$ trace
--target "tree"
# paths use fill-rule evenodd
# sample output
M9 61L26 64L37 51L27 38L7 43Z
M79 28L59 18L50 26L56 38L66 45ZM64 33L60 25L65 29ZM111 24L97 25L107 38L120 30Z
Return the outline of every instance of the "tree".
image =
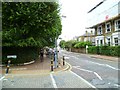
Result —
M79 42L74 45L75 48L85 48L87 46L85 45L91 46L93 44L91 42L87 41L85 42Z
M2 34L2 38L3 46L16 46L25 47L30 46L41 47L50 45L54 45L55 37L58 37L61 33L61 21L59 13L59 7L58 3L54 2L3 2L2 5L2 28L3 26Z
M61 48L65 48L65 40L61 40L59 44L59 45Z

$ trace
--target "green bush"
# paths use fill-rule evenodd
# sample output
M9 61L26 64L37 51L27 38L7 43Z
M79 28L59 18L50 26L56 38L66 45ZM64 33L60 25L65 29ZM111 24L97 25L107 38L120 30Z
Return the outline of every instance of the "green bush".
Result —
M112 56L116 56L120 57L120 46L89 46L88 51L88 53L97 54L105 55Z
M98 54L98 46L89 46L88 51L88 53L97 54Z
M19 64L29 62L38 58L39 54L39 50L38 52L39 49L35 47L2 47L2 63L5 64L7 63L8 59L7 60L7 55L17 55L17 58L16 59L12 59L11 62L13 64Z

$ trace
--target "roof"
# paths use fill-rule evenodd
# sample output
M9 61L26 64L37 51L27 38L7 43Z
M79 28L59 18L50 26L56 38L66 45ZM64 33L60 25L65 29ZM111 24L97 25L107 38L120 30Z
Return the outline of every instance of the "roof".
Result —
M87 27L87 29L93 28L101 24L103 24L112 20L116 19L120 17L120 14L116 16L109 19L97 24L90 27Z
M89 33L88 31L86 35L86 33L78 37L84 37L82 36L86 37L90 37L91 35L90 31ZM94 34L93 32L92 36L96 35Z
M89 11L87 12L90 13L91 12L99 6L105 1L107 0L104 0L99 3Z

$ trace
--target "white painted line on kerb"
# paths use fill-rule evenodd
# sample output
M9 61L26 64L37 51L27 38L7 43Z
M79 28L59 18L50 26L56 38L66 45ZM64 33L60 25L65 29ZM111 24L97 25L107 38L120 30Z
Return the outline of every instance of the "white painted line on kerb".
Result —
M57 88L57 86L52 74L53 73L50 73L50 77L51 77L54 88Z
M1 81L2 79L6 77L4 76L0 78Z
M86 83L93 88L97 88L91 84L87 81L75 73L71 71L70 72L79 78Z
M98 73L94 72L93 73L101 80L103 80Z

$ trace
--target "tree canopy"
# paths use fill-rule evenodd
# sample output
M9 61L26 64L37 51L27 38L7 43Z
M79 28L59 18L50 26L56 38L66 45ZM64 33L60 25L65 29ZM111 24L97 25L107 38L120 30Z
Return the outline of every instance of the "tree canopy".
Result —
M18 46L22 47L31 46L35 46L40 47L54 45L55 37L58 37L61 33L61 29L62 25L61 24L61 20L59 12L59 4L55 2L3 2L2 5L2 41L3 46Z
M93 44L91 42L87 41L86 42L73 40L65 41L66 40L61 40L59 45L60 45L61 48L85 48L87 46L85 45L91 46Z

